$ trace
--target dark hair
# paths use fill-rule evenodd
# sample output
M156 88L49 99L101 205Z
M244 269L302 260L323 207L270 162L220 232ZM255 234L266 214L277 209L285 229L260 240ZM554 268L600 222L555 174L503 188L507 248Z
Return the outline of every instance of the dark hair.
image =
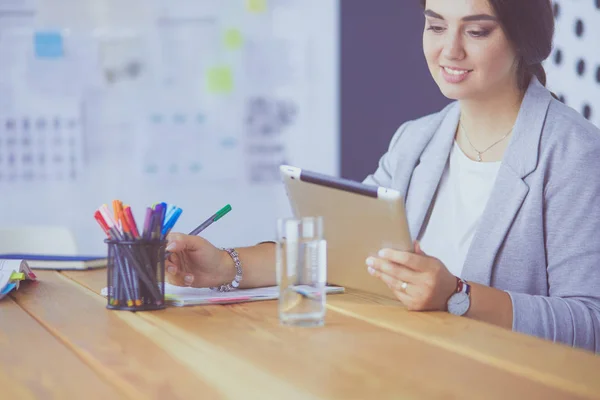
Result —
M546 73L541 63L551 54L554 31L554 15L550 0L488 0L501 24L507 37L516 50L518 59L518 68L517 73L518 85L521 90L526 90L532 77L536 76L542 84L546 86ZM425 8L426 0L420 0L421 5Z

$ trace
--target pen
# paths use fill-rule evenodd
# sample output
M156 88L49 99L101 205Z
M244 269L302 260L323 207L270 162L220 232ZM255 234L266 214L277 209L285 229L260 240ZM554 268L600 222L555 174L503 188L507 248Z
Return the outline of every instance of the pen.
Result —
M107 224L101 214L99 210L98 210L94 212L94 217L97 221L109 239L111 237L108 225Z
M143 231L143 238L147 240L150 239L150 231L154 214L152 208L148 207L146 209L144 224Z
M188 234L191 235L197 235L200 233L213 223L215 222L227 214L232 209L230 205L228 204L225 206L210 217L200 225Z
M122 204L120 200L119 200L114 199L112 203L113 208L113 212L116 223L117 221L117 226L121 233L123 233L123 222L121 219Z
M165 237L170 231L173 227L182 213L182 209L178 207L175 208L175 209L171 214L166 221L162 229L161 234L161 239Z
M135 239L139 239L140 237L134 217L132 212L130 206L125 206L123 212L124 210L125 217L128 223L132 233Z
M167 211L165 217L165 221L168 221L171 217L174 211L178 209L179 208L174 205L169 204L167 207Z
M189 235L197 235L207 228L209 226L227 214L233 208L228 204L225 206L210 217L200 225L189 233ZM167 259L171 253L167 251L165 254L165 259Z
M162 230L165 213L165 208L164 203L160 203L155 206L153 213L154 215L154 220L151 226L151 230L150 235L151 240L156 240L160 239L161 230Z

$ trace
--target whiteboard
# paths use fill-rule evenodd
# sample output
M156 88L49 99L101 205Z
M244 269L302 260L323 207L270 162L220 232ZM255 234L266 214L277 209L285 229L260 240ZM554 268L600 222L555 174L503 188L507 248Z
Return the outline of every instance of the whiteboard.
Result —
M74 231L80 252L101 254L106 251L103 234L93 218L94 210L116 198L131 206L139 226L146 206L163 201L184 208L175 230L188 232L229 202L234 210L204 233L216 246L243 246L274 238L276 219L291 213L276 167L284 163L339 176L338 0L128 0L39 0L25 3L33 9L32 15L0 31L0 82L0 133L0 225L7 226L38 224L66 225Z

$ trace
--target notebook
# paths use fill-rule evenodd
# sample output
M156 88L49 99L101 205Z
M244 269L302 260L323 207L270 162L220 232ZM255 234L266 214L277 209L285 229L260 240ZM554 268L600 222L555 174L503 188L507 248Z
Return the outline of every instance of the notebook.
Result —
M107 263L107 258L104 256L66 256L52 255L30 254L24 254L14 253L12 254L0 254L0 259L13 260L26 260L29 268L34 269L67 270L82 270L106 267Z
M279 288L276 286L248 289L241 289L229 292L219 292L206 288L179 287L165 282L165 299L167 304L174 306L206 305L209 304L227 304L277 299L279 296ZM345 288L338 286L326 286L326 294L343 293ZM107 296L107 288L103 288L101 292L102 296Z
M276 286L248 289L241 289L229 292L220 292L214 291L208 288L196 288L175 286L165 282L165 299L168 304L175 306L182 306L208 304L224 304L268 300L277 299L279 296L279 288ZM326 286L326 294L343 293L345 288L338 286Z
M29 280L29 281L33 281L37 279L35 275L29 267L27 262L23 260L8 260L0 259L0 300L12 291L18 289L21 282Z

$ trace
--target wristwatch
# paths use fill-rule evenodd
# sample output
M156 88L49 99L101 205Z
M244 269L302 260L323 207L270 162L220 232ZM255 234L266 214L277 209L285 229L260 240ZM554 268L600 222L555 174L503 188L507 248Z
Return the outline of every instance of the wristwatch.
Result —
M448 312L454 315L461 316L465 314L469 310L470 306L470 295L471 287L467 282L462 279L457 277L457 289L448 300L447 304L448 308Z

